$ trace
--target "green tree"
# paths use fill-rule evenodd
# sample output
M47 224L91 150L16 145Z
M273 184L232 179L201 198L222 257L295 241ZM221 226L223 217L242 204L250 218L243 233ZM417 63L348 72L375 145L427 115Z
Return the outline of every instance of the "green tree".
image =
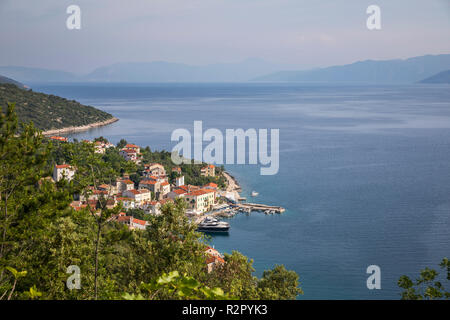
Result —
M116 146L119 150L120 149L124 148L127 143L128 143L125 139L121 139L117 144Z
M31 286L26 287L28 281L34 272L28 263L30 256L36 257L35 253L37 248L42 245L39 241L46 236L45 232L50 216L55 217L61 213L63 209L67 207L70 201L70 186L63 182L59 186L58 192L51 180L47 179L49 170L48 165L48 158L52 145L43 143L43 138L41 133L35 129L32 123L25 125L19 125L14 109L14 105L10 104L5 113L0 113L0 209L2 213L0 217L1 229L0 258L0 289L7 289L12 283L14 288L10 296L16 295L21 289L22 284L28 290ZM8 267L17 270L27 270L26 276L19 283L13 273L5 273Z
M103 161L102 155L95 153L92 145L84 144L70 144L73 148L71 153L72 159L72 163L76 169L76 173L73 179L80 193L87 201L93 193L98 191L98 185L107 183L111 187L118 177L116 171ZM95 218L97 228L96 232L94 256L94 298L98 299L98 275L100 246L103 226L110 221L112 216L119 213L121 209L120 205L111 208L111 203L113 200L112 188L105 192L97 194L97 199L92 202L88 202L88 208L91 214Z
M287 271L283 265L276 265L274 269L263 272L263 276L258 282L259 299L276 300L291 300L295 299L298 295L303 293L302 289L298 287L299 285L299 276L293 271Z
M219 267L210 274L206 283L211 287L220 287L229 295L242 299L258 299L257 284L258 280L257 277L253 276L254 269L252 265L254 260L249 260L248 258L237 251L233 251L232 254L226 254L224 259L226 263Z
M426 268L420 272L419 278L415 281L411 280L407 275L402 275L398 281L398 286L404 290L401 295L401 300L425 300L446 299L450 299L450 292L446 291L442 282L443 281L449 282L450 278L450 263L448 258L444 258L440 264L440 266L446 273L446 278L442 279L439 279L439 273L433 269Z

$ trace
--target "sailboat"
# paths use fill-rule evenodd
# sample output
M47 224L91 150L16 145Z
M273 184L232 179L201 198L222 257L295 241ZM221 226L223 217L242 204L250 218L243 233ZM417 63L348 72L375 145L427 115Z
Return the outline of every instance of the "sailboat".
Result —
M251 196L254 197L258 196L260 194L258 192L254 191L252 191Z

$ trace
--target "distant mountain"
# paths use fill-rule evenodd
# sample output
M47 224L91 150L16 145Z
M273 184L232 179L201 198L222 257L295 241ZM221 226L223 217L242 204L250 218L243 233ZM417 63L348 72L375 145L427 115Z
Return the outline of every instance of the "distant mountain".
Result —
M20 121L25 122L33 121L34 125L41 130L59 129L76 126L83 126L114 119L112 115L90 106L83 105L73 100L69 100L57 96L34 92L31 90L23 90L14 84L8 83L0 84L0 105L4 110L8 102L16 104L16 111Z
M38 68L23 67L17 66L0 66L0 74L24 83L39 82L69 82L78 81L79 77L69 72L54 70Z
M241 62L235 63L222 63L198 66L160 61L150 62L131 62L119 63L98 68L86 75L76 75L72 73L62 71L45 69L13 66L5 67L0 67L0 73L6 76L25 83L42 82L232 82L247 81L250 79L285 68L287 65L273 64L257 58L250 58Z
M0 84L4 84L6 83L13 84L19 87L24 89L27 88L26 86L19 82L14 80L7 77L1 76L0 74Z
M450 54L444 54L442 55L429 55L411 58L403 60L390 60L378 61L368 60L340 66L335 66L304 71L282 71L255 78L254 81L291 81L314 82L348 82L371 83L411 83L416 82L433 75L440 71L450 69Z
M429 83L433 84L444 83L450 83L450 70L446 70L427 78L419 82L422 83Z
M234 82L245 81L280 69L282 66L269 63L259 59L253 58L237 63L225 63L213 64L202 66L196 66L184 64L159 61L155 62L131 63L120 63L96 69L82 79L86 81L105 82Z

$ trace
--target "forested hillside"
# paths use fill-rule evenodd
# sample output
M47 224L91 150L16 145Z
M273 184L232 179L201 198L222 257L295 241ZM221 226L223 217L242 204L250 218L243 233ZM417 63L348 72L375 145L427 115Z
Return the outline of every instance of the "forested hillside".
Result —
M82 126L111 119L114 117L110 114L90 106L83 105L73 100L69 100L53 95L49 95L19 88L15 84L2 83L0 86L0 105L5 106L9 103L16 103L15 109L21 122L28 122L32 121L37 128L43 130L58 129L75 126Z

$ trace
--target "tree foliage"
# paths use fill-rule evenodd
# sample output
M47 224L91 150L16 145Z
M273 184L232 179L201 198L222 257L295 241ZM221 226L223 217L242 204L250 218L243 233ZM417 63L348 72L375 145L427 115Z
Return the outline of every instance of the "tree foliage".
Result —
M421 271L419 277L414 281L404 274L398 281L398 286L404 290L401 295L403 300L427 300L446 299L450 299L450 293L444 287L443 282L450 282L450 263L448 258L444 258L440 264L441 269L446 273L446 277L442 279L439 278L439 273L435 270L427 267Z

